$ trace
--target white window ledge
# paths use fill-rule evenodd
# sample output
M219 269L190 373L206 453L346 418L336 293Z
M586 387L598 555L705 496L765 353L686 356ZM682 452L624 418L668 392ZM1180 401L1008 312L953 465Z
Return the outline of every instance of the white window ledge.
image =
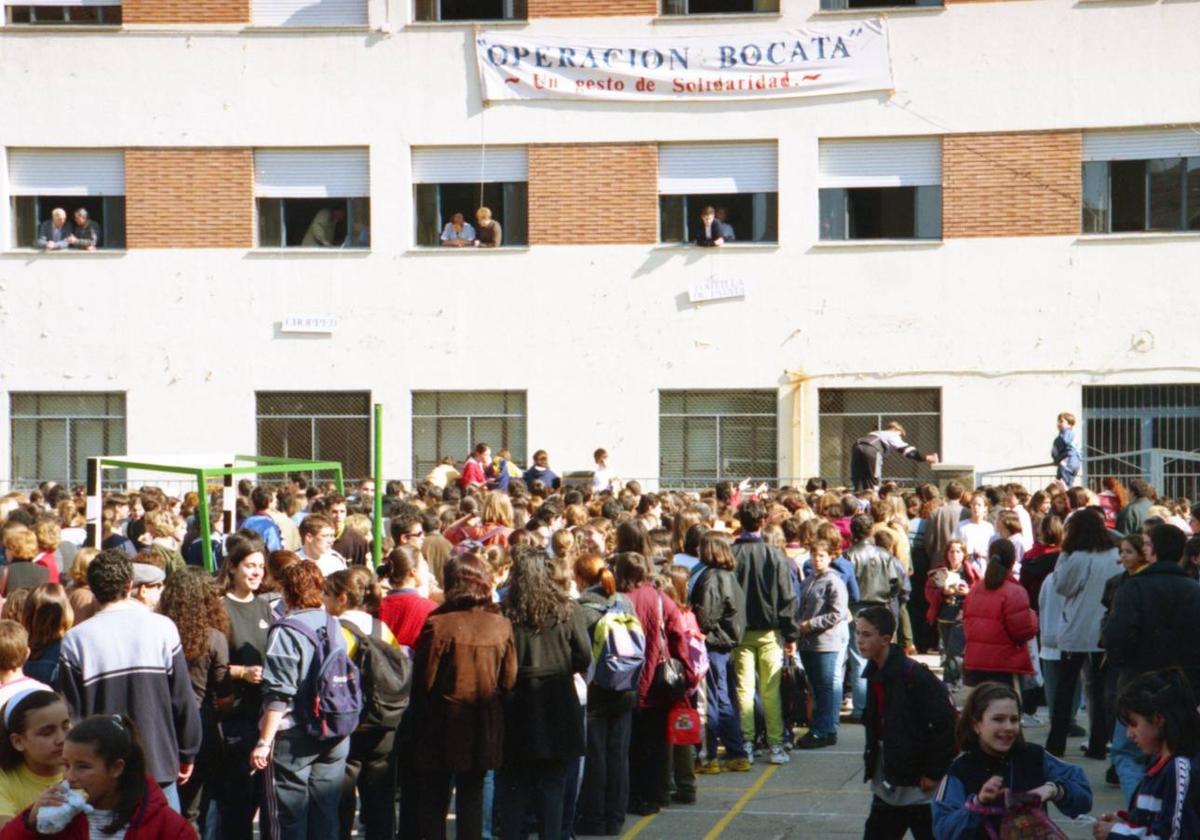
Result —
M6 24L0 25L0 30L6 35L16 34L26 32L43 37L49 32L64 34L75 34L117 33L122 31L122 24L75 24L53 23L34 23Z
M843 9L819 9L810 17L818 19L828 17L834 18L843 17L863 18L878 14L886 16L900 15L905 16L910 15L937 14L947 11L944 4L940 6L882 6L865 8Z
M405 254L411 256L421 256L442 255L455 257L468 254L477 255L490 255L526 253L530 250L529 246L515 246L481 247L464 246L460 247L448 246L416 246L407 250Z
M247 35L327 34L364 34L372 31L371 26L364 24L342 25L335 24L329 25L298 25L294 26L249 24L241 30Z
M329 248L315 247L259 247L246 252L247 258L270 258L277 259L292 256L304 258L318 256L338 258L361 258L371 255L371 248L353 248L333 247Z
M693 243L659 243L653 246L653 250L696 251L703 252L752 251L772 251L780 249L780 242L739 242L735 241L721 246L700 246Z
M943 239L852 239L850 240L819 240L812 245L812 250L828 250L832 251L841 250L919 250L940 248L943 244Z
M1123 232L1103 234L1082 234L1075 238L1075 244L1085 245L1111 243L1159 243L1176 241L1189 242L1200 241L1200 231L1181 231L1173 232L1151 231L1149 232Z
M674 24L714 22L774 22L783 18L780 12L747 13L743 12L728 13L663 15L659 15L652 19L652 24Z
M441 21L410 21L404 24L404 29L454 29L466 27L471 28L478 26L485 26L490 29L501 28L522 28L528 26L529 19L495 19L491 20L463 20Z
M47 259L66 259L114 257L121 257L128 253L126 249L108 248L99 248L93 251L78 249L66 249L50 251L38 248L10 248L3 253L4 257L27 259L31 257L43 257Z

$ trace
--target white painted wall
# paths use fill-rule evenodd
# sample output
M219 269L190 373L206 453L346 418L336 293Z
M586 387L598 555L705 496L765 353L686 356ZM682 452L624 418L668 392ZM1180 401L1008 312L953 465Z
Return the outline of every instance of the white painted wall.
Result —
M415 389L526 389L530 449L547 448L558 469L587 469L592 449L603 444L623 477L657 474L657 390L685 388L779 388L781 472L801 476L817 471L816 401L803 398L793 442L793 373L810 376L808 387L931 386L943 388L943 459L989 470L1045 460L1059 410L1079 410L1081 384L1200 381L1194 341L1200 236L1093 242L1070 237L962 240L898 247L817 245L816 159L819 137L1200 123L1194 88L1194 33L1200 30L1200 4L1121 4L1041 1L955 4L944 11L897 13L890 19L897 93L768 103L660 105L541 102L480 108L468 26L409 26L394 33L144 29L111 33L0 30L0 147L370 145L374 247L369 254L180 250L87 255L0 254L0 386L2 390L124 390L130 451L254 451L254 390L368 390L386 406L386 470L408 478L410 392ZM496 253L414 251L409 145L719 139L779 139L781 244L710 251L676 247L540 247ZM782 20L667 23L643 19L539 20L528 27L537 32L667 35L802 26L818 4L786 2ZM746 299L687 306L688 283L712 276L744 279ZM293 313L335 314L339 330L328 338L278 336L275 323ZM1144 329L1154 336L1153 350L1131 350L1131 336ZM0 433L0 480L9 474L9 435Z

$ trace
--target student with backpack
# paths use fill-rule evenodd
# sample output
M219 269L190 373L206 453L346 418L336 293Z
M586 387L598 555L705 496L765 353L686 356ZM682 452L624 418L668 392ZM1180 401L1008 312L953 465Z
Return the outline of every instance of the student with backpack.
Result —
M690 601L698 628L704 636L709 666L705 679L706 719L706 759L698 772L709 776L723 771L748 772L751 765L741 728L741 720L729 679L731 654L744 633L744 616L738 606L746 600L734 573L735 562L727 537L719 532L707 531L699 538L698 551L700 573L692 577ZM725 757L723 766L718 759L718 745L724 745Z
M351 736L339 809L342 840L350 840L353 832L357 791L360 808L359 817L367 840L392 840L396 832L394 799L396 766L393 753L396 731L408 702L411 685L411 663L388 627L379 618L366 611L373 603L377 610L381 592L371 571L364 566L356 566L326 577L323 598L327 612L338 619L350 658L358 668L362 680L364 708L358 727Z
M350 735L357 727L362 708L359 673L349 658L339 624L323 607L324 577L314 561L305 560L285 568L279 577L287 612L270 630L263 673L264 708L258 740L249 757L254 770L266 771L266 799L269 836L277 840L326 840L339 834L338 815Z
M915 840L933 840L930 802L935 789L955 755L954 730L954 708L942 684L926 667L909 658L894 642L897 622L893 613L884 606L865 607L856 617L857 644L868 661L865 671L868 683L868 699L863 721L866 733L864 782L868 782L874 795L864 834L865 840L899 840L910 830Z
M623 829L629 796L629 752L632 712L637 700L637 687L645 660L646 639L629 600L617 591L616 580L601 555L590 551L577 558L573 570L580 594L579 603L592 644L593 666L588 686L586 710L586 749L583 776L576 809L575 834L619 836Z

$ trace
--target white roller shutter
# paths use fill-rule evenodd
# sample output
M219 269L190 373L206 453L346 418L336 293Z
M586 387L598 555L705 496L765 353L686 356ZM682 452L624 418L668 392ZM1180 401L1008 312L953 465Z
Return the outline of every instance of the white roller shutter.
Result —
M1083 136L1083 160L1090 161L1139 160L1149 159L1200 156L1200 132L1185 128L1173 129L1145 130L1121 130L1085 132Z
M778 188L778 163L777 144L771 143L666 144L659 146L659 194L719 194L776 192Z
M368 25L367 0L252 0L252 21L254 25L269 26L325 26Z
M342 149L268 149L255 151L255 173L256 195L262 197L284 198L369 197L369 174L368 151L365 147Z
M821 140L819 147L819 188L891 187L940 185L942 178L942 145L940 137L906 138L831 140Z
M124 152L120 151L32 150L10 149L8 155L9 195L119 196L125 194Z
M473 183L524 182L528 180L528 158L526 147L414 147L412 151L413 183Z

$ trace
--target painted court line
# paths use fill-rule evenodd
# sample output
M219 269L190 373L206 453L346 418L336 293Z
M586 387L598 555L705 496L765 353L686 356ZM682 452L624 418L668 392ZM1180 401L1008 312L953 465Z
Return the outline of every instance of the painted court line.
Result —
M632 840L640 834L659 814L657 813L644 816L637 821L619 840Z
M763 773L745 792L705 836L702 840L716 840L731 822L779 769L780 765L771 765Z

